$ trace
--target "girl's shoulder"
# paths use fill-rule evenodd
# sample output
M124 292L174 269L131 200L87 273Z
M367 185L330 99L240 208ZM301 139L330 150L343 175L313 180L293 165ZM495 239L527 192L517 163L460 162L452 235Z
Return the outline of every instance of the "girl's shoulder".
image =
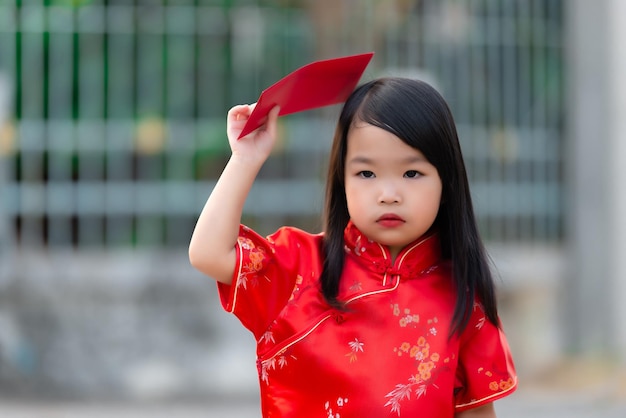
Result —
M300 253L304 252L317 255L321 250L321 246L323 238L323 233L311 233L297 227L291 226L284 226L267 236L263 236L254 230L242 224L240 228L238 240L239 245L245 249L253 249L260 250L266 253L281 254L286 252L291 253L295 252Z
M323 239L323 233L312 233L294 226L283 226L265 238L274 245L281 245L296 246L304 244L314 244L319 245Z

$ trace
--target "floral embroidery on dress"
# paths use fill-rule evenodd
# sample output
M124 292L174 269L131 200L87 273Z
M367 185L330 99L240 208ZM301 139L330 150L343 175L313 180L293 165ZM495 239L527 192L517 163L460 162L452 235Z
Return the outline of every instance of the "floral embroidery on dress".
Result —
M247 262L242 262L241 272L239 273L238 285L247 290L249 275L253 280L249 283L254 286L258 285L258 279L259 275L258 273L263 267L263 262L266 258L265 248L257 247L251 239L244 237L239 237L238 242L242 250L248 251ZM266 276L262 276L267 280L270 281Z
M421 275L431 274L439 268L439 265L434 265L423 271L422 270Z
M340 410L348 403L348 398L339 397L333 404L337 406L337 411L335 413L333 410L333 405L330 401L326 401L324 407L325 405L325 409L327 416L327 418L341 418Z
M292 292L287 302L286 308L290 308L293 306L297 306L300 299L306 294L308 290L315 286L314 281L308 280L305 284L304 278L301 274L297 274ZM277 319L273 322L272 326L282 319L288 316L291 311L288 309L282 309L278 315Z
M355 243L354 247L354 251L355 255L360 256L366 251L366 250L365 246L361 246L361 240L362 236L358 236Z
M475 311L479 309L482 314L482 315L477 322L475 326L476 329L480 330L484 326L486 319L483 306L479 303L478 302L474 302L473 309Z
M293 301L296 297L296 294L301 291L300 286L302 285L303 281L303 276L299 274L296 277L295 285L292 293L289 299L289 302Z
M354 278L354 282L350 285L349 290L352 292L357 292L362 290L362 284L359 280L355 279Z
M478 320L478 321L475 327L479 330L484 326L486 320L485 315Z
M272 342L270 343L275 343L275 338L274 340L273 332L270 330L268 330L262 335L259 341L259 343L264 343L266 344Z
M399 325L404 328L405 327L410 326L414 328L416 327L420 320L419 315L417 314L411 314L410 309L404 309L403 314L399 320ZM400 316L400 309L398 304L392 304L391 307L393 311L393 316Z
M348 344L350 348L350 352L346 353L346 357L350 357L349 358L350 363L354 363L358 360L357 355L358 352L364 352L363 345L364 347L364 343L359 341L356 337L354 341L350 341Z
M515 385L514 379L506 372L494 372L489 370L485 370L482 366L477 370L478 374L483 374L488 377L493 379L489 384L489 389L494 392L505 391L509 389Z
M304 278L301 274L297 274L295 284L292 292L287 302L287 306L296 306L300 298L311 288L316 285L309 280L303 287L304 282ZM289 309L284 309L278 314L278 319L282 319L290 313Z
M271 358L266 360L261 361L259 373L260 373L261 380L267 384L269 384L269 372L278 369L282 369L288 365L288 360L296 360L296 357L287 353L284 349Z
M409 309L401 310L398 304L392 304L393 315L399 317L400 328L410 326L415 328L419 325L425 331L425 335L420 336L415 343L405 341L392 350L400 357L407 355L417 362L417 370L408 379L407 383L400 383L390 392L385 396L388 400L385 405L391 407L391 412L395 412L400 416L401 403L405 400L410 400L413 394L418 399L425 395L430 386L437 388L435 382L437 374L450 368L446 365L450 362L450 358L443 359L443 365L438 365L442 358L438 352L432 352L428 337L437 335L438 318L434 317L420 323L419 315L412 315Z

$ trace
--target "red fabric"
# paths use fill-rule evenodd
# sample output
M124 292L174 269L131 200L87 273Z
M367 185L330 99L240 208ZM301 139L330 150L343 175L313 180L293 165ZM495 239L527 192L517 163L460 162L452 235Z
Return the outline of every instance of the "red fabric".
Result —
M460 337L448 338L455 301L449 262L441 259L438 236L434 235L408 246L392 264L386 248L366 238L350 223L345 232L346 261L339 298L348 303L346 312L332 309L323 301L317 280L321 270L320 248L322 237L293 228L283 228L265 239L242 225L238 244L239 256L232 286L219 285L220 298L225 309L235 314L256 337L262 409L263 417L416 417L453 417L455 412L479 406L507 395L517 387L517 377L504 334L486 319L479 303L475 304L469 325Z
M241 138L261 126L270 110L277 105L281 106L279 115L285 115L343 102L347 99L354 89L374 54L372 51L364 54L360 54L312 62L294 71L281 79L263 91L239 136Z

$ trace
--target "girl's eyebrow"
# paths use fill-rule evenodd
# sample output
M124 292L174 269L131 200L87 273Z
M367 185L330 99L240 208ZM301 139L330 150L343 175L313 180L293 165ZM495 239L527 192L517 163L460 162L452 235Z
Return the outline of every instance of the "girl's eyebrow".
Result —
M360 163L365 164L373 164L373 160L370 158L363 156L356 156L347 161L346 164L356 164Z
M365 156L355 156L346 162L346 164L375 164L375 159L370 158ZM405 158L398 162L406 164L429 162L422 156L417 155L413 155Z

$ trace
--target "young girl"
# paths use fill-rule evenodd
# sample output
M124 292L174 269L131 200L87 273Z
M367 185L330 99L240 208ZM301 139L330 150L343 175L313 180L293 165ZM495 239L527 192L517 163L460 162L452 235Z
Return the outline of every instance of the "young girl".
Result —
M234 313L256 338L261 399L263 417L437 417L495 417L493 402L516 389L517 379L507 343L499 325L492 277L475 221L466 174L453 118L445 101L432 87L420 81L385 77L360 86L349 96L340 115L331 154L327 183L324 233L313 235L292 227L284 227L265 239L240 223L243 204L257 174L275 143L278 108L272 109L263 127L240 140L236 140L253 106L235 106L228 112L227 129L232 155L200 216L189 247L191 265L217 280L220 298L225 310Z

